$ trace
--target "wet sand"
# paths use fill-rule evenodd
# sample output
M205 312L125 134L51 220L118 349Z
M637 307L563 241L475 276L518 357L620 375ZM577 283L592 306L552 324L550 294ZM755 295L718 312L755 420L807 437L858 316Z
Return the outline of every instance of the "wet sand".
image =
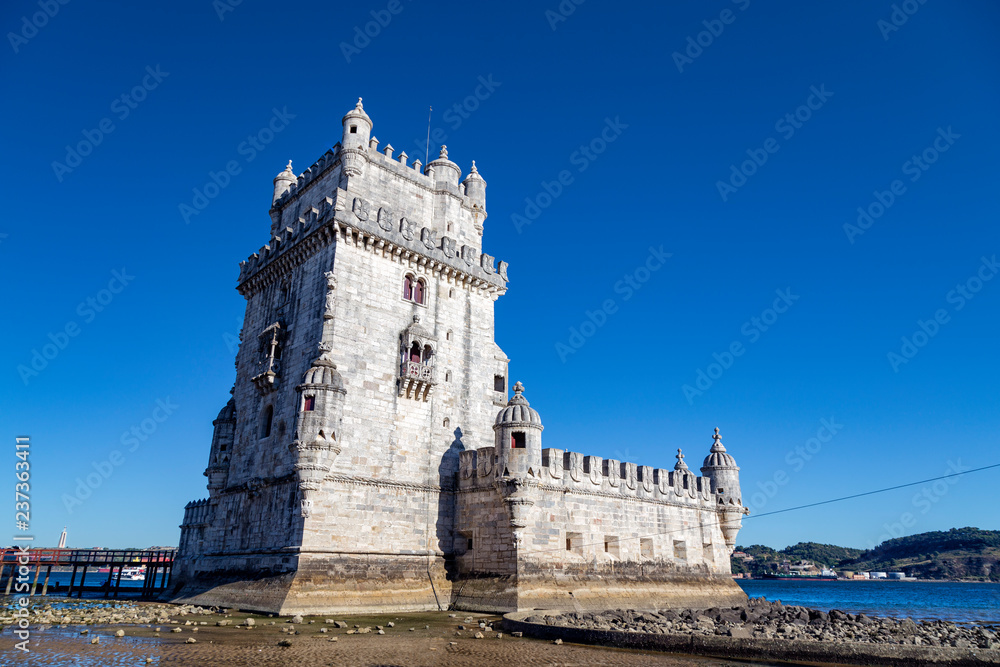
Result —
M276 666L455 667L477 667L494 665L611 666L667 666L734 667L748 663L649 652L564 644L505 635L498 639L500 616L458 612L455 618L447 612L353 617L305 617L303 624L295 624L296 636L281 631L293 626L284 619L244 613L172 616L179 624L92 626L32 626L30 655L14 650L15 639L9 627L0 634L0 665L71 665L78 667L156 665ZM491 633L478 627L479 620L496 623ZM327 618L346 622L349 628L339 628L324 622ZM367 634L348 634L356 625L373 629ZM250 615L257 624L251 629L243 629L240 625ZM221 628L214 624L220 619L231 623ZM383 626L385 635L376 634L378 625ZM125 631L125 637L113 636L120 629ZM482 640L474 637L476 631L486 635ZM92 637L100 637L100 644L91 644ZM290 642L291 646L279 646L280 641ZM190 638L197 640L194 644L184 643ZM183 625L187 620L196 625Z

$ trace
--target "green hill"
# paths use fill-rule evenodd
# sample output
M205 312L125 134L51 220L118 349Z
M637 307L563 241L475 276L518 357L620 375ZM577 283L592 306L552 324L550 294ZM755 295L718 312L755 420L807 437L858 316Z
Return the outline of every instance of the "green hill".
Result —
M1000 582L1000 532L968 527L946 531L936 531L888 540L867 551L843 547L813 543L799 543L778 551L762 545L737 546L736 550L755 556L749 564L738 558L732 558L732 572L737 573L748 572L755 576L775 570L783 559L789 561L810 560L818 566L837 570L866 571L904 571L910 576L921 578Z

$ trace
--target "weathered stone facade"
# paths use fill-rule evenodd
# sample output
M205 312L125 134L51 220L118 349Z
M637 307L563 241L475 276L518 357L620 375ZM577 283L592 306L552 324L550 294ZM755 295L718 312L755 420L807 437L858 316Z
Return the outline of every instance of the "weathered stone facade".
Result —
M672 472L541 447L542 423L518 387L508 403L507 358L494 341L494 301L507 290L507 264L483 252L486 184L474 166L464 180L443 146L439 157L423 168L371 136L372 123L359 102L344 118L342 140L299 177L289 167L275 178L269 243L241 264L238 289L247 302L232 399L217 416L207 474L209 497L186 507L177 566L179 599L275 612L397 611L445 608L503 610L574 605L578 607L722 604L745 597L730 579L728 558L743 513L736 466L718 438L698 478L680 461Z

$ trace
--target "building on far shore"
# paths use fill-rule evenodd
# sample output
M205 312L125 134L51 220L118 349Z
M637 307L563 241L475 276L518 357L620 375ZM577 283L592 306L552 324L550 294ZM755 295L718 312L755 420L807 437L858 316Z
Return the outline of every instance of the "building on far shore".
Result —
M365 612L443 609L505 611L535 608L704 607L738 604L747 598L730 576L730 557L744 514L737 466L716 429L699 475L688 467L680 449L672 471L542 446L543 422L518 382L509 393L508 357L494 340L494 302L508 290L508 264L485 252L486 182L473 161L466 176L445 149L426 166L372 136L373 123L360 102L342 118L341 140L298 176L289 166L275 177L267 244L241 264L237 289L247 302L232 397L218 414L206 469L208 497L186 505L176 566L176 600L280 613ZM581 388L581 419L600 408L600 386Z

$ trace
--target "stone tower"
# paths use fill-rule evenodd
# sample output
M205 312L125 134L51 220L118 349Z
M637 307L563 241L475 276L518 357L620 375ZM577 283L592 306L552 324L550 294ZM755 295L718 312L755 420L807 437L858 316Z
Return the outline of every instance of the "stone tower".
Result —
M208 466L209 498L192 504L185 519L178 569L183 585L180 596L207 602L278 611L328 610L333 608L426 609L450 604L446 564L453 551L455 483L460 451L492 444L495 412L507 401L507 358L494 341L494 301L507 290L506 264L483 252L486 183L475 169L462 182L461 171L442 146L440 156L424 168L387 146L381 152L361 101L343 117L340 142L297 177L289 164L274 180L269 242L242 264L237 288L247 301L232 399L218 417Z
M297 177L290 164L273 179L268 242L241 264L237 288L247 303L231 399L217 416L206 470L208 497L186 505L175 572L176 600L281 613L382 612L458 608L497 611L542 608L713 606L746 599L729 575L729 557L743 514L737 466L717 436L699 477L686 467L681 452L672 471L542 446L542 421L518 382L508 401L508 359L494 341L494 303L507 289L507 264L483 252L487 185L473 161L466 177L442 145L439 156L425 166L387 144L381 151L361 99L342 119L340 141Z

